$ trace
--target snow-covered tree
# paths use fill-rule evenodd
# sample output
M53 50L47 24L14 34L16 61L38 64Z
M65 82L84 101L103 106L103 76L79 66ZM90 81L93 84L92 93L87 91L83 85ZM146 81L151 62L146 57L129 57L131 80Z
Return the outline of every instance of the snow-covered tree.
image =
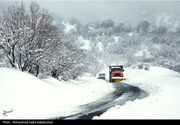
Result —
M45 57L44 52L50 47L54 44L55 41L58 41L58 31L53 21L53 17L49 14L47 10L43 9L41 9L37 3L32 2L29 8L29 12L27 12L25 8L23 3L10 6L7 10L4 10L2 19L1 24L1 33L2 45L9 61L12 66L13 67L21 69L23 71L28 71L34 74L36 70L36 75L38 75L39 71L39 60L40 60Z
M114 21L112 20L108 20L110 19L102 21L101 25L100 26L104 28L113 27L114 27Z
M86 52L87 56L86 59L86 63L90 62L89 63L89 72L94 73L98 72L102 62L108 65L114 62L125 64L126 66L130 66L134 64L142 63L143 65L146 64L161 65L165 66L169 68L174 68L176 64L179 67L178 61L180 61L179 52L180 54L179 43L180 40L178 28L179 27L179 23L172 20L174 22L169 22L170 26L165 23L160 23L156 24L148 20L143 20L136 24L129 24L122 22L116 24L111 20L105 20L97 22L93 21L86 24L81 23L81 25L76 25L78 30L69 34L65 34L65 41L70 41L75 43L79 40L79 36L89 41L91 45L91 49ZM98 51L97 46L100 42L102 51ZM81 46L76 44L76 47ZM175 28L177 30L171 30ZM101 61L98 60L101 59Z
M83 68L82 59L84 56L82 51L72 45L72 42L66 43L62 41L62 30L60 30L54 19L49 12L45 9L41 9L37 3L33 2L30 5L27 11L23 3L12 5L8 9L4 10L3 15L1 19L0 26L0 46L3 50L3 51L12 67L21 69L23 71L27 71L37 76L40 72L41 75L50 75L58 79L61 75L62 79L68 80L70 78L75 78L82 73Z
M137 32L143 33L143 34L147 33L150 29L149 30L150 26L150 23L146 20L144 20L140 22L137 26Z

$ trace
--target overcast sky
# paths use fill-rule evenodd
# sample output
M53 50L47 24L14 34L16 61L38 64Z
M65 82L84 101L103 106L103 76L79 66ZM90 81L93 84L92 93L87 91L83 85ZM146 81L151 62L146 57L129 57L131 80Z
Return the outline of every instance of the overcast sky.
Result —
M124 1L126 0L36 0L40 5L40 6L48 9L53 13L58 16L59 15L67 19L71 17L75 17L80 19L83 22L87 22L95 20L110 19L111 19L118 22L123 21L121 22L135 23L139 21L144 19L153 20L154 16L160 13L165 13L169 15L171 15L177 19L180 19L180 1L170 1L166 0L164 1L158 0L160 1L150 0L140 0L136 1L132 0ZM17 0L0 0L0 7L1 9L5 8L11 4L15 1L19 1ZM29 5L29 1L25 0L23 0L25 4Z

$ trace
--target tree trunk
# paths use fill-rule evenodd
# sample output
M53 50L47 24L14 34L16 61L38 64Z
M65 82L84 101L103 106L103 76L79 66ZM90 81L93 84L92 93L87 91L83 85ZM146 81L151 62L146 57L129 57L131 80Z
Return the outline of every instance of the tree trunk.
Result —
M51 72L51 76L57 79L58 77L57 69L55 69Z
M12 61L14 65L15 63L15 45L13 45L12 48L12 54L11 52L12 56ZM16 66L16 68L17 68L17 67Z
M12 67L14 68L15 66L10 57L9 58L10 55L8 53L7 57Z
M36 70L36 78L38 76L39 72L39 65L37 63Z

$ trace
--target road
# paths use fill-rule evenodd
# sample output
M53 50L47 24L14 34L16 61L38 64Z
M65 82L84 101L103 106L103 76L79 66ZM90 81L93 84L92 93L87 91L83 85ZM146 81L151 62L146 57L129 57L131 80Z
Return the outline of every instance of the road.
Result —
M95 116L99 116L108 110L108 109L117 105L123 105L128 101L132 101L136 99L139 99L144 98L148 96L148 93L141 89L135 86L130 85L125 83L121 84L113 83L114 87L115 87L116 91L105 97L100 100L98 100L94 102L84 105L80 106L81 110L81 112L64 117L57 118L62 120L71 119L91 119Z

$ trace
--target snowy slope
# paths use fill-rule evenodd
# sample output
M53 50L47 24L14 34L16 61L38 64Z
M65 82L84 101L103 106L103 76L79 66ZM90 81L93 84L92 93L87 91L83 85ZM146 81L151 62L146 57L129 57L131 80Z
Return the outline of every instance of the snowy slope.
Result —
M65 116L79 112L79 106L93 102L107 96L109 94L114 90L113 86L102 80L99 80L92 77L86 76L79 78L78 80L66 82L61 82L51 77L43 80L41 80L27 73L26 73L12 69L4 68L0 68L0 101L1 99L0 108L0 119L44 119L60 117ZM141 69L130 69L132 68L125 69L125 76L127 79L127 83L137 86L148 92L149 96L143 99L132 101L127 102L125 105L112 107L99 117L94 117L94 119L180 119L180 74L171 70L165 68L157 67L151 67L149 72ZM10 111L12 108L14 112L8 113L8 117L3 115L3 110Z
M12 69L4 68L0 68L0 119L43 119L59 117L74 113L79 111L78 107L85 104L92 102L101 98L114 91L113 86L104 81L89 77L85 76L75 81L65 82L60 82L53 78L49 78L44 80L41 80L27 73L26 73ZM3 111L9 111L13 108L13 112L7 114L7 116L3 115Z
M138 99L132 102L130 101L125 104L126 105L120 106L116 106L111 108L106 112L99 117L95 116L94 119L179 119L180 117L180 74L171 70L165 68L157 67L151 67L149 71L142 70L138 69L125 69L125 77L129 79L126 82L139 87L143 89L149 93L150 95L147 97L143 99L139 100Z

